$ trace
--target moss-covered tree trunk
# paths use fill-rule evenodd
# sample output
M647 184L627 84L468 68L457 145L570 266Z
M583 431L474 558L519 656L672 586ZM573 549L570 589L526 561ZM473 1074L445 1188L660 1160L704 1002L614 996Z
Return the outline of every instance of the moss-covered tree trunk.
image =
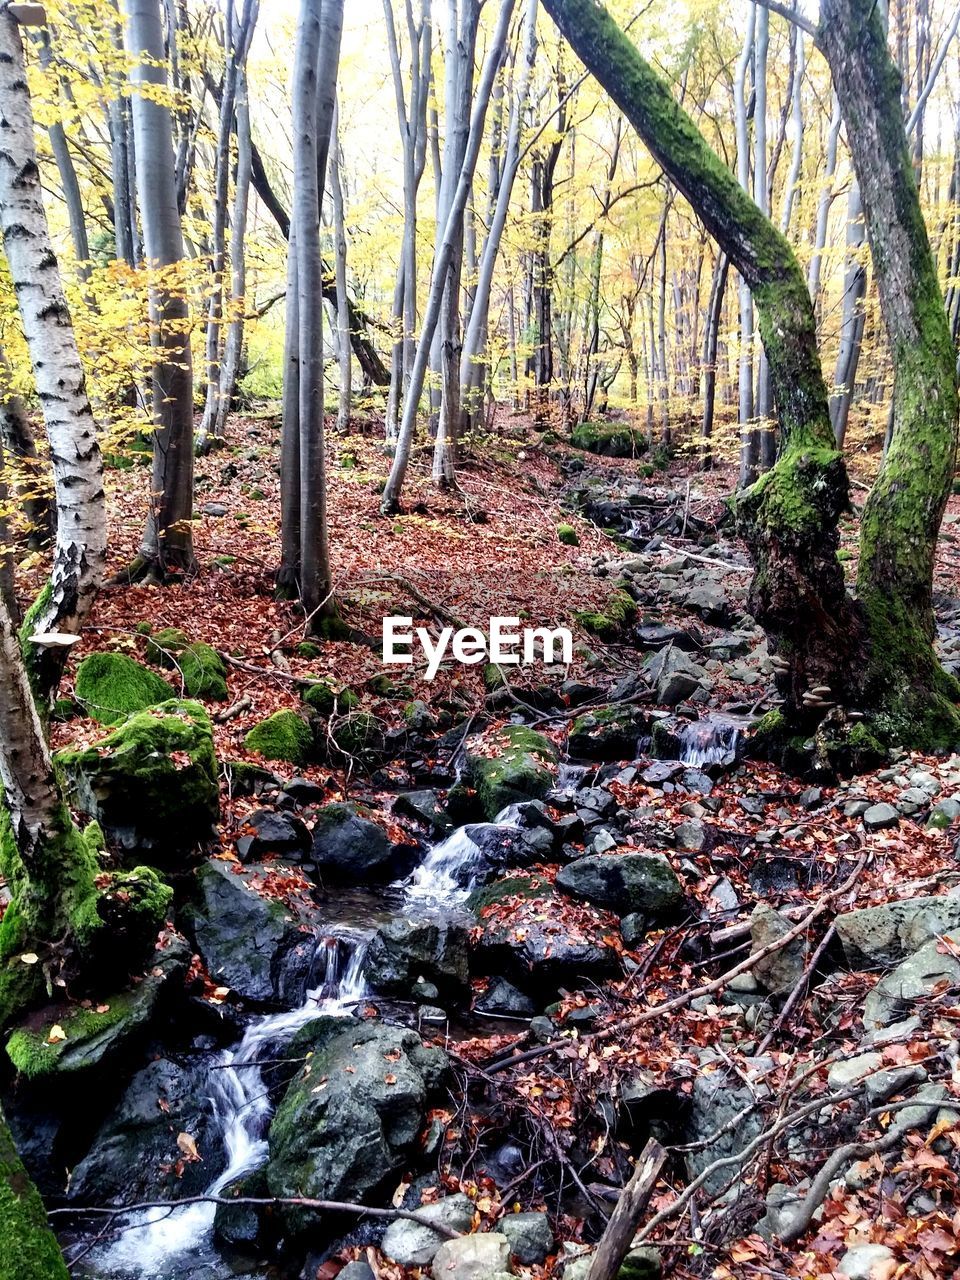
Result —
M848 483L843 460L835 447L816 339L814 313L806 283L790 245L737 182L660 79L605 10L593 0L544 0L545 6L578 55L638 131L649 150L688 201L750 287L756 305L781 431L781 452L775 466L737 500L737 515L755 562L750 608L767 633L773 650L786 660L780 683L790 718L801 723L818 712L804 707L803 694L813 687L829 686L835 698L843 699L851 686L859 635L858 613L848 597L837 556L839 516L848 504Z
M0 1110L0 1280L69 1280L69 1274L55 1237L49 1225L42 1200L19 1158L8 1128Z
M931 596L936 542L955 467L958 413L955 352L921 208L902 115L899 74L890 57L877 6L870 0L822 0L818 42L830 65L860 188L875 274L895 369L893 433L890 446L863 513L857 591L871 642L859 675L863 702L891 738L913 745L955 745L960 737L956 682L942 670L933 649L934 621Z

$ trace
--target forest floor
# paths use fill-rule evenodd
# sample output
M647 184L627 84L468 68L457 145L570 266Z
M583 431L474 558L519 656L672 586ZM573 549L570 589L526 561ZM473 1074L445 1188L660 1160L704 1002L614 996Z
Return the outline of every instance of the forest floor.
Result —
M450 1051L459 1088L441 1119L448 1125L440 1186L470 1194L483 1230L517 1207L549 1210L561 1247L523 1276L560 1276L582 1241L595 1240L604 1214L660 1110L693 1105L697 1075L722 1067L732 1075L734 1108L716 1128L748 1128L755 1145L743 1183L731 1198L708 1181L697 1196L685 1197L684 1154L729 1152L710 1127L675 1148L649 1203L646 1229L668 1272L683 1277L946 1276L960 1268L960 1116L947 1101L960 1098L957 983L947 978L924 989L886 1042L866 1045L862 1010L884 967L851 968L838 949L833 924L838 915L897 899L946 893L960 882L953 832L926 825L934 799L960 794L960 760L909 755L851 781L798 779L760 761L741 762L714 778L708 811L683 786L624 759L602 784L637 818L626 843L666 851L688 895L684 917L627 940L614 913L550 893L557 865L518 873L533 886L487 908L483 927L502 926L519 939L545 919L568 938L600 938L623 959L623 976L569 990L552 1013L557 1043L538 1044L522 1026L472 1023L439 1043ZM143 628L178 627L227 657L229 700L211 709L219 760L263 763L243 746L245 733L271 711L302 707L299 680L321 676L360 692L364 708L400 729L404 704L370 687L384 671L379 652L380 620L388 613L408 613L425 626L440 612L485 629L489 617L518 615L538 625L573 625L586 647L564 678L609 687L638 668L645 655L629 642L601 645L574 622L576 611L602 609L611 589L605 562L630 559L608 535L569 505L564 459L583 457L588 472L635 477L637 461L591 457L555 443L543 449L518 418L464 456L457 491L441 494L429 485L429 457L417 456L405 492L405 514L384 520L377 509L387 459L375 432L330 437L328 506L336 593L349 624L372 635L374 645L324 641L317 656L299 656L304 626L294 606L274 601L271 584L279 547L278 426L271 416L235 418L227 448L197 462L196 577L177 585L104 590L70 663L103 648L145 658ZM454 710L468 732L490 732L515 712L511 699L491 709L481 668L446 663L432 683L412 669L391 670L433 712ZM801 921L799 966L772 1002L748 981L728 990L729 971L758 948L751 913L758 902L773 905L790 924ZM413 838L389 811L392 794L410 782L408 765L390 764L372 773L324 765L296 770L321 785L327 800L362 799L395 840ZM853 1144L798 1242L787 1245L753 1228L775 1186L805 1192L833 1150ZM148 473L139 469L111 473L111 568L118 571L137 551ZM725 468L703 476L682 462L639 483L684 494L686 516L715 523L733 474ZM525 1165L505 1188L476 1155L492 1131L525 1134ZM940 543L936 587L945 601L960 596L959 499L953 498ZM258 798L226 789L216 857L232 859ZM931 779L927 803L875 830L864 827L864 803L898 805L922 775ZM727 664L715 675L714 698L762 703L766 678L727 687ZM379 1280L426 1274L359 1245L341 1256L367 1258ZM942 1089L895 1142L892 1127L917 1084ZM82 717L54 725L54 746L95 740L103 731ZM564 752L572 710L533 717L536 726ZM712 558L685 538L664 539L695 571ZM646 619L673 626L683 613L667 600L640 608ZM841 1259L866 1243L883 1248L858 1260L874 1270L840 1272ZM707 837L684 848L675 839L693 813ZM856 519L844 524L842 555L855 574ZM862 1078L899 1072L890 1091L863 1092ZM872 1052L859 1083L836 1067ZM533 669L511 681L516 695L543 682ZM723 580L741 598L749 577L737 570ZM611 1116L631 1089L630 1123ZM579 545L559 541L558 525L573 526ZM332 1278L340 1265L331 1259L315 1275Z

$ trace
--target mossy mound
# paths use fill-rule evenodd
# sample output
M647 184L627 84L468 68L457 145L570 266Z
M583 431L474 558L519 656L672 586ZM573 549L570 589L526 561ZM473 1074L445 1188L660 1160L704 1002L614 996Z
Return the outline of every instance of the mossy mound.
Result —
M542 798L553 786L553 776L546 762L556 762L558 752L546 737L521 725L508 725L497 731L489 741L496 754L492 756L467 753L465 775L476 790L479 803L486 819L492 821L506 806L526 800Z
M146 647L146 657L148 662L170 669L177 668L179 656L190 643L188 636L180 629L175 627L168 627L150 634Z
M384 757L386 749L384 726L378 717L369 712L359 710L352 712L335 722L330 730L328 746L332 744L334 751L351 760L355 760L365 764L372 764Z
M559 542L565 545L575 546L579 546L579 538L574 527L568 524L558 524L556 531Z
M219 654L209 645L202 642L195 642L187 647L183 652L180 659L180 669L186 693L191 698L218 701L226 700L228 696L226 680L227 668Z
M322 717L334 714L344 714L355 709L360 701L356 693L345 687L337 688L327 680L320 679L303 689L302 700Z
M613 706L587 712L577 717L571 725L568 744L571 755L585 759L608 760L636 758L638 738L649 728L649 718L641 709L631 706Z
M576 448L606 457L634 457L645 453L648 447L645 435L625 424L606 424L586 422L575 428L571 435L571 444Z
M3 1255L0 1259L0 1280L21 1280L24 1276L47 1280L69 1280L69 1274L55 1237L49 1226L43 1201L28 1175L19 1157L9 1130L0 1115L0 1238L3 1242Z
M299 764L307 763L312 751L313 736L307 723L293 710L281 710L268 717L248 732L244 740L246 749L261 755L264 759Z
M206 843L219 817L219 783L211 722L198 702L170 700L130 717L108 737L86 749L62 751L55 757L75 805L100 824L112 843L167 861L191 853Z
M607 642L613 642L622 638L625 632L635 621L637 613L637 605L623 583L618 581L601 610L575 612L575 620L592 634Z
M174 690L161 676L125 654L103 652L89 655L79 664L75 685L76 698L91 718L106 726L121 724L130 715L167 701L174 697Z

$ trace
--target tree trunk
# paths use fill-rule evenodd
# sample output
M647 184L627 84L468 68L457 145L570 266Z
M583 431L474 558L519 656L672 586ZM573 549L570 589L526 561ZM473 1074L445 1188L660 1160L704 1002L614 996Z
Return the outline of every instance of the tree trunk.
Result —
M864 221L859 187L854 183L848 196L846 234L846 261L840 334L840 342L834 377L834 391L830 400L831 420L838 445L843 447L855 385L863 338L865 319L864 305L867 287L867 268L862 256L864 240Z
M716 257L705 325L703 355L703 411L701 431L701 465L703 470L711 470L713 465L712 440L716 393L718 336L723 307L730 258L722 250Z
M958 413L956 358L919 200L900 103L900 78L889 54L879 15L869 0L823 0L818 41L829 62L847 127L847 135L860 188L877 284L895 372L893 431L889 448L863 512L857 590L872 645L860 669L863 704L886 735L908 747L955 745L960 728L956 702L960 686L942 670L933 649L932 581L937 536L954 475Z
M49 1224L41 1197L22 1164L7 1125L0 1109L0 1237L4 1244L4 1261L0 1262L0 1275L9 1280L69 1280L69 1274L54 1234Z
M8 470L16 473L14 477L22 510L28 524L28 544L35 549L43 548L54 538L56 523L56 510L41 473L36 440L23 400L13 391L4 388L0 393L0 444L8 456ZM10 366L4 351L0 348L0 369L5 381L9 382Z
M753 344L754 338L754 321L753 300L749 285L741 272L739 287L740 330L739 385L739 418L741 437L739 488L745 489L755 481L759 467L759 439L755 424ZM751 3L748 26L734 81L737 170L738 181L745 192L750 190L750 163L749 124L747 110L747 76L755 45L756 3Z
M836 171L838 141L842 119L838 100L834 94L833 109L828 131L825 168L818 205L814 241L814 249L808 269L808 286L815 308L819 303L822 262L826 244L830 208L834 197L833 187Z
M466 149L444 231L434 261L428 302L409 385L394 461L381 502L382 514L394 514L398 508L415 429L417 411L425 380L431 345L439 320L449 265L455 249L459 224L466 204L481 145L485 117L494 78L503 59L514 0L502 0L497 26L488 49L475 100Z
M338 432L345 433L349 430L351 409L352 382L347 283L347 246L338 115L335 115L332 133L330 187L332 202L335 245L334 244L337 296L338 351L339 386L337 426Z
M47 132L60 178L64 201L66 205L78 273L82 281L87 281L90 273L90 254L85 215L79 181L70 151L64 126L60 120L56 120L48 125ZM54 65L48 27L40 31L39 45L40 63L56 85L60 84L59 75Z
M579 56L639 132L649 150L700 217L752 291L757 307L781 428L781 454L774 468L738 498L735 511L756 565L749 608L768 633L771 651L782 654L788 665L778 680L787 714L793 721L811 723L811 711L803 707L803 694L811 686L826 685L841 695L850 683L858 636L857 619L845 592L842 570L836 558L838 519L848 504L846 471L833 440L809 294L792 249L707 144L688 115L676 104L669 90L603 8L591 0L543 0L546 7Z
M151 290L152 344L156 355L153 370L153 417L155 425L150 509L138 559L127 573L131 580L144 577L163 580L192 571L195 565L192 535L193 501L193 379L189 335L189 308L186 293L170 285L162 273ZM145 255L152 269L174 268L184 257L177 195L170 110L163 100L157 101L155 86L166 87L166 61L158 0L125 0L127 50L133 64L131 83L137 174L143 223ZM151 86L141 92L137 86Z
M0 150L0 217L7 260L15 290L50 447L58 515L57 534L50 580L26 616L23 633L30 683L42 707L52 699L61 675L67 650L62 646L39 646L29 642L34 634L57 632L76 634L101 585L106 557L106 526L102 461L82 367L45 216L34 143L34 124L18 23L6 12L0 12L0 106L6 128Z

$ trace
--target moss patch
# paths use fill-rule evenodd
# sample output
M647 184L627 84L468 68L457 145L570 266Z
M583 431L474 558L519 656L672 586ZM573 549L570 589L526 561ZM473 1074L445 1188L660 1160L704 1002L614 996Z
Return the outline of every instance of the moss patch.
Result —
M8 1128L0 1115L0 1239L4 1243L0 1255L0 1280L69 1280L69 1274L55 1237L49 1226L43 1202L20 1160Z
M568 524L559 524L556 529L558 539L563 545L579 546L579 538L574 527Z
M471 753L467 756L466 773L477 794L484 816L491 821L508 805L544 796L553 786L553 776L546 764L557 760L557 753L549 739L524 726L510 725L499 730L489 741L497 754L491 757Z
M345 687L337 688L328 680L317 679L317 681L304 689L302 693L302 700L321 716L328 716L335 713L343 714L356 708L360 701L356 693Z
M303 719L292 710L281 710L268 717L248 732L244 740L247 750L257 753L265 759L300 764L307 762L310 757L313 739L310 728Z
M116 653L94 653L84 659L78 666L75 689L77 699L93 719L104 725L117 725L130 715L169 700L174 696L174 690L163 678L127 655Z
M637 605L622 583L618 581L601 610L576 612L574 616L577 622L592 634L607 642L615 642L636 619Z

